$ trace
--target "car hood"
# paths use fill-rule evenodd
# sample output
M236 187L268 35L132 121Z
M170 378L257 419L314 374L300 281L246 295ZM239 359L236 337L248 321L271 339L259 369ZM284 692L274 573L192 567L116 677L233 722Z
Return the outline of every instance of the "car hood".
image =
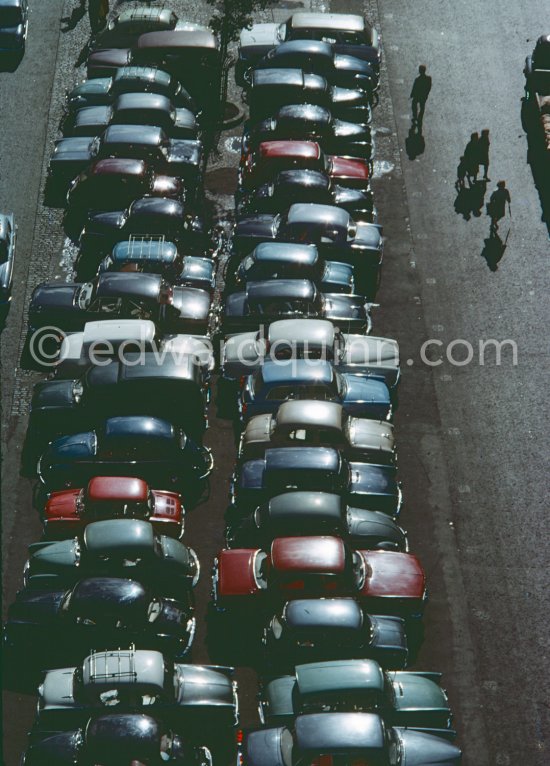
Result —
M65 591L56 590L52 591L47 591L29 588L19 592L16 599L10 607L8 616L10 622L15 620L29 622L44 623L55 619L65 594Z
M61 669L48 670L43 681L38 690L44 707L53 708L58 708L73 707L75 704L73 693L74 668L59 668Z
M177 697L176 701L177 705L194 707L203 705L222 707L234 707L233 685L230 677L218 670L202 666L184 665L181 673L182 681L177 690Z
M248 216L240 220L236 225L234 229L234 237L246 237L248 236L273 238L273 224L275 219L275 215L265 214L257 214L259 215Z
M354 243L378 251L382 251L382 235L380 227L374 224L358 222L357 225Z
M224 311L225 317L245 317L248 313L248 307L247 303L246 292L237 292L239 293L234 293L228 296L225 302Z
M153 185L153 191L155 195L173 198L179 198L183 196L183 184L176 177L161 175L155 175Z
M365 299L361 296L348 295L336 293L324 294L324 313L327 319L335 320L340 319L344 322L354 320L367 320L368 313L365 307Z
M439 685L430 679L413 673L400 672L402 673L390 673L394 692L394 706L398 712L431 709L448 709L449 705L444 692Z
M398 552L378 551L360 551L366 564L369 574L362 592L365 596L382 597L397 597L422 599L425 588L425 576L417 558L411 554Z
M369 166L367 162L363 160L336 156L331 157L332 163L331 176L337 180L341 178L348 178L361 179L367 181L369 178Z
M91 214L88 218L85 228L87 234L96 233L108 232L122 229L126 221L125 214L121 211L113 211L109 212L102 212Z
M80 742L80 733L78 730L63 732L41 740L31 745L26 752L25 763L34 766L44 765L51 766L73 766L77 761Z
M261 23L253 25L250 29L243 29L240 34L240 48L242 55L246 58L248 53L249 56L259 56L267 52L280 43L277 34L279 25L275 23Z
M257 442L262 442L269 441L271 429L272 416L268 414L263 414L252 417L251 419L247 424L244 436L244 444L251 444Z
M400 766L453 766L461 762L461 750L451 743L441 738L407 729L394 728L401 742L403 752Z
M257 332L249 332L235 335L226 339L223 348L222 366L225 374L231 377L236 377L253 372L260 364L261 358L258 352L257 339Z
M346 138L361 139L371 143L371 131L369 127L361 124L357 124L346 121L335 119L333 122L333 128L335 137L341 138L346 137Z
M172 305L179 311L180 317L190 319L205 320L208 316L210 308L210 296L208 292L199 288L185 287L174 287L173 292Z
M0 27L0 47L14 47L18 44L24 33L24 25L20 24L12 27Z
M345 375L346 385L346 391L345 400L350 401L368 402L374 404L381 404L390 405L390 396L389 391L385 383L379 380L370 378L363 378L352 375Z
M129 63L129 59L130 49L126 48L106 48L94 52L88 57L87 64L88 67L107 66L116 68L124 66Z
M54 464L58 461L66 462L71 460L86 459L92 457L95 453L95 435L91 432L86 432L67 436L64 436L53 441L44 454L43 459L45 465Z
M372 509L377 509L376 497L381 501L395 499L396 505L398 498L398 486L395 477L395 471L394 467L373 465L365 463L355 462L350 463L351 479L351 488L352 492L372 497L371 504Z
M363 91L358 89L352 89L337 87L331 87L331 99L333 104L337 106L347 106L351 107L356 106L369 106L370 102L369 95Z
M56 542L49 543L32 552L29 559L31 575L40 572L50 573L58 570L76 566L78 561L76 541L73 539Z
M251 766L285 766L287 761L283 757L281 752L280 739L282 734L285 730L282 728L267 728L250 732L246 738L245 745L245 762Z
M383 647L388 650L393 650L402 651L406 654L408 650L407 640L404 621L400 617L382 616L374 616L370 615L370 620L372 628L372 637L371 642L374 647L381 648Z
M75 309L74 299L81 284L46 284L39 285L34 291L31 298L30 311L38 309L71 310Z
M70 380L50 380L43 383L39 383L34 387L31 405L32 412L33 411L43 408L74 406L75 403L73 394L74 382Z
M394 448L394 436L392 426L386 422L374 421L364 418L353 418L349 423L349 433L350 441L356 449L364 449L370 451L378 451L384 455L392 455Z
M59 140L55 145L54 151L50 159L50 163L66 161L90 161L92 157L90 146L92 139L89 137L67 137Z

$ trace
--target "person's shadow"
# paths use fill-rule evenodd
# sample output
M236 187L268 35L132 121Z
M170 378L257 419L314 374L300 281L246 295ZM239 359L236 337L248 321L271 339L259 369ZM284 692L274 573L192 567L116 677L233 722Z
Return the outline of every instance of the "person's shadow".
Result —
M464 186L458 190L454 203L455 212L469 222L472 216L477 217L481 217L487 185L487 181L481 180L475 183L470 187Z
M79 22L84 16L86 12L86 4L85 0L80 0L80 4L76 7L73 8L70 16L61 18L61 21L66 25L60 29L64 33L74 30Z
M496 272L499 264L503 257L505 252L510 231L509 230L503 242L502 240L497 232L492 233L484 241L484 247L480 255L486 260L487 265L492 272Z
M425 150L425 141L422 132L422 126L420 122L417 128L415 125L411 125L405 144L407 155L410 160L415 160L417 156L420 156Z

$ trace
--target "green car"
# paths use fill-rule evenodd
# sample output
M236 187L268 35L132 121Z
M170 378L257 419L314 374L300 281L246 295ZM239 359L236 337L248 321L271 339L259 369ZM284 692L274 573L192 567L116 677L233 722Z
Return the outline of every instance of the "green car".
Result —
M452 738L456 734L451 728L452 717L446 693L439 685L441 674L429 672L384 671L376 661L368 659L351 659L303 664L296 667L294 676L282 676L271 680L261 689L259 697L259 713L262 723L271 726L291 725L295 715L324 712L375 712L382 716L387 725L410 728L418 731Z

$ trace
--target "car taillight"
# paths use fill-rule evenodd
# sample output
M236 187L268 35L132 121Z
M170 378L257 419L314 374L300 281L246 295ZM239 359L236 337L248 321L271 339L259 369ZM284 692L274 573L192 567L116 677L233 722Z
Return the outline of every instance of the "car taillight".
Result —
M247 380L247 376L241 376L239 382L240 387L243 388L245 385Z
M237 745L241 745L244 739L244 735L243 731L239 729L237 731L235 736Z
M242 415L245 415L247 411L247 407L248 407L247 403L243 403L241 407L241 411Z

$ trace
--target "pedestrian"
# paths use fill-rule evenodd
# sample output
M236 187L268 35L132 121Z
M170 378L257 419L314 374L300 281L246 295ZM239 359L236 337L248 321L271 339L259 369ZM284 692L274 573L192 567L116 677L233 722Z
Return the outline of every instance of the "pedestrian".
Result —
M490 216L491 220L491 235L496 235L498 228L498 222L506 215L506 203L508 203L509 213L511 217L511 197L509 191L506 187L506 182L502 180L497 183L497 189L493 192L487 205L487 212Z
M483 166L484 170L484 180L491 181L488 177L489 157L489 152L490 142L488 129L481 130L481 135L478 142L478 153L479 165Z
M426 65L419 65L419 74L416 78L413 84L410 96L412 100L412 122L413 126L417 126L421 130L424 115L425 107L432 85L432 78L426 74Z
M461 156L459 163L457 167L457 179L455 183L455 187L458 192L463 189L465 185L465 180L467 172L467 169L464 156Z
M109 11L109 0L89 0L88 9L91 30L93 35L95 35L105 27L107 18Z
M470 140L467 145L464 152L464 159L466 167L466 174L470 187L472 184L472 178L474 183L477 182L477 177L479 170L479 151L478 147L479 143L479 136L477 132L471 134Z

